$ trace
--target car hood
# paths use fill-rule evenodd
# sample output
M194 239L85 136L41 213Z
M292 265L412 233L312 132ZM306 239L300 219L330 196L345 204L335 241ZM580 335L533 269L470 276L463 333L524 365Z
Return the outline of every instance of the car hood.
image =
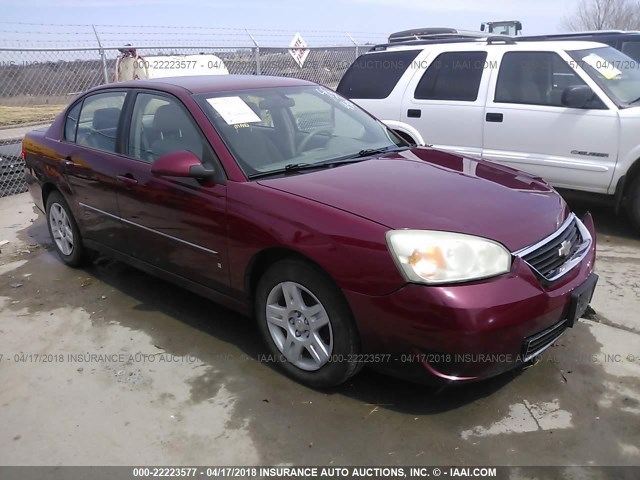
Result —
M414 148L360 162L323 170L312 171L258 181L261 185L319 202L355 214L393 229L428 229L471 234L495 240L514 251L533 244L557 230L570 212L562 198L543 180L512 169L484 161L466 158L427 148Z

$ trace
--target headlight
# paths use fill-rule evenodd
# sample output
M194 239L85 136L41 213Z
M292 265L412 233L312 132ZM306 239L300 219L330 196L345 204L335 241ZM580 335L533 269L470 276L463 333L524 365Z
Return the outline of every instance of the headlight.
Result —
M511 254L505 247L494 241L469 235L437 231L409 230L395 230L387 232L387 242L391 252L402 273L408 281L420 283L435 284L462 282L492 277L508 272L511 267Z

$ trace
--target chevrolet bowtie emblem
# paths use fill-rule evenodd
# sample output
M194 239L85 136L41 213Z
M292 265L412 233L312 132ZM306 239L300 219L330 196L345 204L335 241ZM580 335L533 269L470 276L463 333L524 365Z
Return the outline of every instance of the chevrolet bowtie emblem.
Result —
M568 256L571 252L572 243L568 241L562 241L561 246L558 251L558 255L561 257L565 257Z

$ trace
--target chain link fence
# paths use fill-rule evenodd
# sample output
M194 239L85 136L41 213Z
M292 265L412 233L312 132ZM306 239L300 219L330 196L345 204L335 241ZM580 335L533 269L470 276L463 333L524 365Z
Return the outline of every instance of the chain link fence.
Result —
M56 26L48 32L44 24L11 24L4 31L0 23L0 197L26 191L20 149L21 138L29 129L45 126L74 98L88 89L115 80L119 49L128 44L137 50L138 55L145 58L173 55L215 55L223 61L230 74L269 75L300 78L316 82L335 90L345 71L358 56L376 44L384 41L384 34L348 34L340 32L301 32L308 44L309 54L301 68L290 54L289 43L296 32L268 30L250 32L244 29L220 29L200 27L151 27L133 34L124 27L77 25ZM60 26L68 29L67 33L60 33Z

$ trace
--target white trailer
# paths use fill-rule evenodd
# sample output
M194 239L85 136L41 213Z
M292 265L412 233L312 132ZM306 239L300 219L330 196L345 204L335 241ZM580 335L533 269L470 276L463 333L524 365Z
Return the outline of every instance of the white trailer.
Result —
M121 49L116 62L115 75L115 82L121 81L199 75L226 75L230 73L222 59L215 55L209 54L181 55L153 56L139 56L134 48Z

